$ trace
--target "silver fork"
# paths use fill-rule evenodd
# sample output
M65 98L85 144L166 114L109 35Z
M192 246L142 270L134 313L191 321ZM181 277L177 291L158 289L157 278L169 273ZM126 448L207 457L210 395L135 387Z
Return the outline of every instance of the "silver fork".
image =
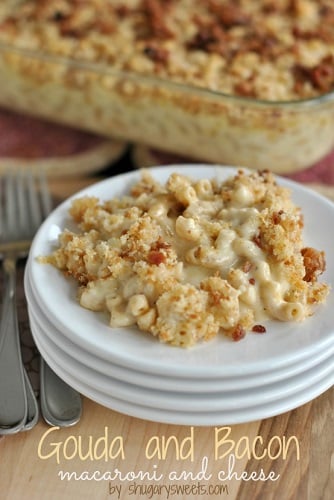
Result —
M0 199L0 210L3 205L3 213L0 213L0 256L3 260L3 266L5 274L5 291L3 303L3 311L0 326L0 434L8 434L32 428L38 420L39 408L28 376L22 362L16 308L16 263L19 258L27 256L32 239L43 220L51 212L52 204L45 176L41 175L36 178L29 172L10 173L3 180L4 201ZM63 427L73 425L79 421L82 411L82 407L80 394L69 386L52 371L41 355L40 366L40 399L42 416L47 423Z
M0 237L0 255L3 261L4 281L4 288L2 314L0 325L0 434L7 434L17 432L25 427L30 428L37 419L38 405L23 365L20 346L19 331L16 302L16 265L19 258L27 257L32 239L43 218L51 210L50 198L45 195L46 189L41 190L42 195L41 200L42 209L39 205L34 179L31 173L21 170L17 172L10 172L3 178L2 187L2 201L0 198ZM46 179L40 179L40 183L44 183Z

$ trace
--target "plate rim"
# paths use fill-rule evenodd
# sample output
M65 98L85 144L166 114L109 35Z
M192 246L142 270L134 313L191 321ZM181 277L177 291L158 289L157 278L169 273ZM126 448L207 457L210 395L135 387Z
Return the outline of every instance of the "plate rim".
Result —
M292 410L309 402L318 397L332 387L334 383L334 370L316 383L288 397L283 397L268 404L258 405L250 410L243 408L241 412L236 409L226 411L204 412L206 413L177 411L148 407L144 405L135 404L129 401L120 399L97 390L91 387L86 383L73 377L44 352L45 359L54 371L67 383L86 397L95 402L107 408L132 417L166 424L204 426L225 425L236 425L274 417Z

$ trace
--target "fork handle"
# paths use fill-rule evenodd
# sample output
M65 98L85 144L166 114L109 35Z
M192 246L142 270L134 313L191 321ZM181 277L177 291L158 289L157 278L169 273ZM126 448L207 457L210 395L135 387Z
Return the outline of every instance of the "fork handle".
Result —
M0 325L0 434L6 432L6 429L19 430L24 425L27 415L27 402L22 358L21 353L16 303L16 259L11 257L6 257L3 262L4 278L4 290L2 315Z

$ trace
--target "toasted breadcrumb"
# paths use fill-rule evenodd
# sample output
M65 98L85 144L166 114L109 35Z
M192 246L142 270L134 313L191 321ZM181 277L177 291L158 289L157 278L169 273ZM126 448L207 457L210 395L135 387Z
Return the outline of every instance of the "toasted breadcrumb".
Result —
M144 75L151 75L182 83L194 85L229 94L269 100L285 100L306 98L323 94L334 89L334 6L330 0L241 0L237 2L210 0L48 0L20 1L14 9L11 1L6 0L0 11L0 40L28 48L79 60L93 61L106 64L117 70L128 71Z

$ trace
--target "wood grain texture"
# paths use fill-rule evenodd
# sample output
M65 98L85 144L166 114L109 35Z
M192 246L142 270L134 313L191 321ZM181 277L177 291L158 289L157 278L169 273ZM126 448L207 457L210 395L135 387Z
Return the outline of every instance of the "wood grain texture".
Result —
M300 445L300 459L296 460L296 455L292 453L285 460L280 458L271 462L269 461L259 463L255 460L250 460L246 470L252 470L262 467L270 468L280 475L280 480L274 483L263 483L241 484L239 492L238 500L252 498L252 500L274 500L282 498L286 500L328 500L333 498L334 490L334 389L332 388L314 400L292 411L271 419L263 420L259 429L260 435L268 442L274 436L296 436Z
M194 459L178 460L172 445L165 457L149 459L146 455L146 448L150 439L155 436L160 439L175 436L180 443L190 435L191 428L187 426L179 426L155 423L126 416L103 407L87 399L84 399L83 419L74 427L53 432L42 447L42 455L46 455L50 449L50 443L63 442L72 435L78 440L82 438L83 448L87 449L87 443L90 435L94 443L104 434L104 428L108 429L109 441L118 436L123 436L125 458L110 459L106 461L97 459L84 461L77 456L70 460L65 459L62 452L58 464L55 456L43 459L38 453L38 448L44 434L49 428L42 421L30 432L4 437L0 441L0 480L2 500L17 500L28 497L32 500L65 500L98 498L102 499L113 498L109 492L110 481L62 481L58 475L59 471L74 471L79 474L85 471L91 474L97 470L104 472L119 469L123 474L141 471L151 472L156 469L157 473L164 477L154 483L158 486L172 484L167 475L174 471L180 474L185 471L194 475L201 471L203 457L208 457L209 466L206 473L212 474L212 479L199 481L204 485L220 485L216 478L218 471L226 466L226 461L214 460L214 443L215 429L211 427L193 427L194 443ZM245 435L252 439L258 434L260 422L253 422L248 424L231 426L230 439L236 442ZM129 486L134 484L146 486L152 485L154 481L127 480L122 482L116 479L111 485L122 485L121 499L128 500L129 496ZM237 498L240 481L229 481L226 498L233 499ZM234 470L240 474L245 469L247 460L239 460ZM187 479L173 482L180 485L198 484L198 480ZM188 493L174 498L187 498L191 500L195 497ZM132 498L148 498L144 495L140 496L138 490L138 495L132 495ZM153 499L160 499L160 495L154 495ZM211 498L222 498L217 494Z
M227 469L227 459L214 459L214 440L216 427L193 427L194 443L194 460L177 460L174 448L170 448L165 457L149 459L146 455L146 445L154 435L160 439L175 436L179 442L190 436L190 427L161 424L133 418L105 408L85 398L83 418L76 427L52 432L41 448L41 454L46 455L51 449L50 443L63 443L69 438L82 439L82 447L87 450L89 437L95 443L108 429L109 443L115 437L123 436L125 458L83 460L77 455L70 459L65 458L61 450L58 464L55 456L43 459L38 453L39 444L49 427L41 421L31 432L0 438L0 480L2 500L19 500L28 496L32 500L68 500L97 498L101 499L116 498L110 494L109 486L122 486L121 500L129 499L129 487L135 483L143 487L152 485L153 481L145 480L83 481L62 481L58 475L59 471L75 472L79 474L85 471L91 474L98 469L101 473L118 469L123 473L143 471L151 472L156 468L157 473L163 475L163 479L156 481L156 485L170 485L168 475L172 471L179 473L186 471L195 475L201 470L203 457L208 457L207 474L212 474L211 479L198 481L203 485L221 486L226 484L227 488L224 493L198 496L198 498L227 498L231 500L281 500L330 500L333 496L333 460L334 388L315 400L295 410L273 418L247 424L231 426L229 437L235 444L246 438L252 441L257 435L263 438L262 448L266 448L273 436L283 437L296 436L300 445L300 459L297 460L295 450L291 450L286 459L280 457L272 459L267 457L261 460L242 458L237 459L234 471L240 476L245 470L248 474L263 469L266 474L273 470L280 478L276 481L245 481L234 478L228 481L217 481L219 471ZM188 479L175 482L173 484L185 485L198 484L197 480ZM197 499L188 493L170 498ZM149 498L139 492L131 498ZM160 500L159 496L152 497Z

